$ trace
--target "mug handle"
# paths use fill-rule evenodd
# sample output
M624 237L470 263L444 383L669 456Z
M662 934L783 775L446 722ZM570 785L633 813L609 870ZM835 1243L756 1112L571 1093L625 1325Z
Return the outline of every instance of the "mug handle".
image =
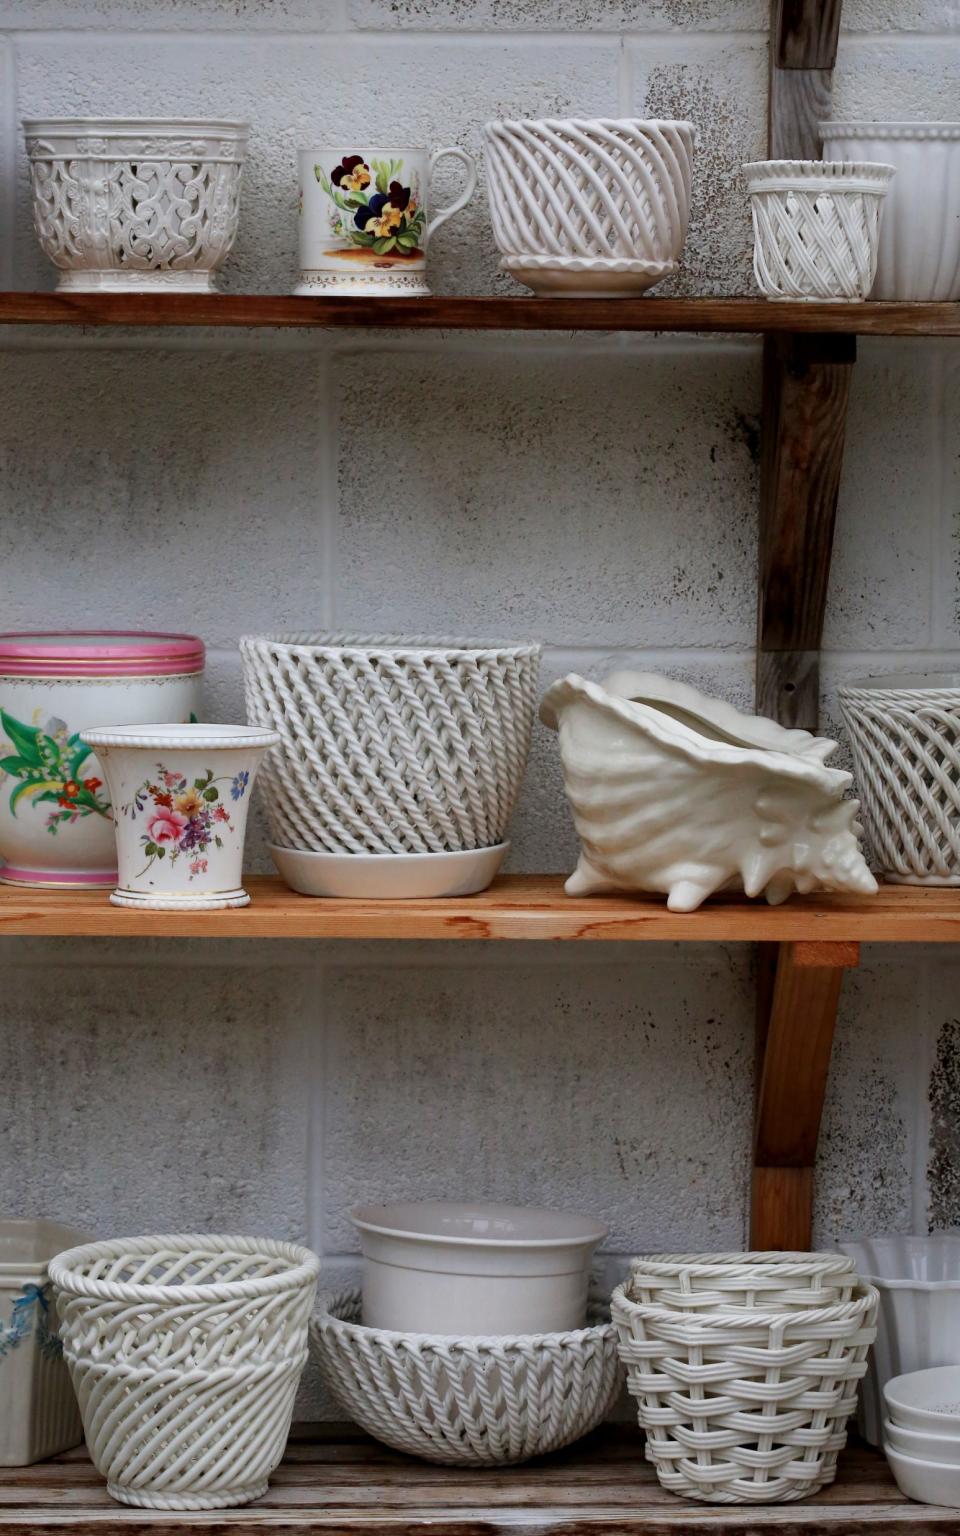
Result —
M451 156L459 160L467 169L467 184L461 195L447 207L436 212L429 221L426 232L426 238L432 237L434 231L453 215L461 210L471 198L476 189L478 177L476 162L469 153L458 147L445 147L437 150L430 155L428 175L431 180L436 165L443 157Z

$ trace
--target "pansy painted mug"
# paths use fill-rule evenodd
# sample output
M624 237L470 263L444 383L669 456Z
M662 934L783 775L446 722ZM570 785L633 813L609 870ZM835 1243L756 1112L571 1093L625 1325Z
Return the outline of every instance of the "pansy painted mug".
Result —
M299 159L300 282L294 291L300 295L345 294L430 295L425 276L427 245L435 229L466 205L478 185L475 159L457 146L435 150L349 147L300 150ZM451 204L431 215L428 210L430 179L436 164L445 157L454 157L467 168L466 188Z

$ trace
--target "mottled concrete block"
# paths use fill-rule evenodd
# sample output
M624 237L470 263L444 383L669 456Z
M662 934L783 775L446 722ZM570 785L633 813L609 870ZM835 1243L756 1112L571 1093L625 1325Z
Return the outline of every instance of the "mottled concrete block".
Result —
M90 30L168 30L182 35L206 29L253 33L306 30L320 33L343 25L346 0L9 0L4 12L4 25L24 30L56 30L64 28Z
M628 30L725 30L764 29L769 14L763 0L388 0L347 0L350 19L356 26L373 29L397 28L438 29L474 28L484 30L541 28L591 32Z
M845 0L842 15L842 29L852 31L897 32L901 31L960 32L960 13L955 0Z
M900 32L893 38L870 40L849 36L842 40L834 76L832 114L834 121L854 118L875 121L956 119L957 115L957 80L960 75L960 27L955 37L919 38ZM955 5L952 14L958 19Z

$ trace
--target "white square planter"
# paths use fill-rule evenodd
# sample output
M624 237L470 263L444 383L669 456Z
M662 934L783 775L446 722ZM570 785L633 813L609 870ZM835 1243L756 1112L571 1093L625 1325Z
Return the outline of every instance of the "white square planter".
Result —
M56 1305L47 1272L47 1262L59 1252L87 1239L80 1233L55 1223L42 1220L0 1220L0 1466L24 1466L82 1443L83 1433L78 1405L62 1354Z

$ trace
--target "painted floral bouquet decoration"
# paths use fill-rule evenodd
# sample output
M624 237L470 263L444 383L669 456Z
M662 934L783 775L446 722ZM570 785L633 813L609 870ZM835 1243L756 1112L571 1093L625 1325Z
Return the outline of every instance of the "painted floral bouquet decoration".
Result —
M397 258L416 258L424 255L421 246L424 231L425 211L420 201L416 177L410 186L402 182L403 160L371 160L368 164L359 154L344 156L328 178L321 165L313 167L316 179L337 210L330 212L333 234L379 256L391 255Z
M182 856L190 858L189 880L208 871L208 849L224 847L222 833L234 831L229 808L221 796L218 784L229 783L229 794L234 803L242 799L249 783L249 772L241 771L235 775L216 778L210 769L191 784L185 776L158 763L156 779L145 780L130 802L121 807L122 813L132 818L145 817L146 824L139 840L148 859L138 879L157 861L169 857L171 865Z
M0 773L18 780L11 793L9 803L12 814L16 817L18 804L23 800L56 805L47 817L46 830L55 836L60 826L94 814L111 819L110 801L99 794L103 782L95 776L82 777L82 766L91 753L78 732L70 734L65 722L55 717L48 720L43 728L27 725L0 709L0 726L13 750L0 759Z

